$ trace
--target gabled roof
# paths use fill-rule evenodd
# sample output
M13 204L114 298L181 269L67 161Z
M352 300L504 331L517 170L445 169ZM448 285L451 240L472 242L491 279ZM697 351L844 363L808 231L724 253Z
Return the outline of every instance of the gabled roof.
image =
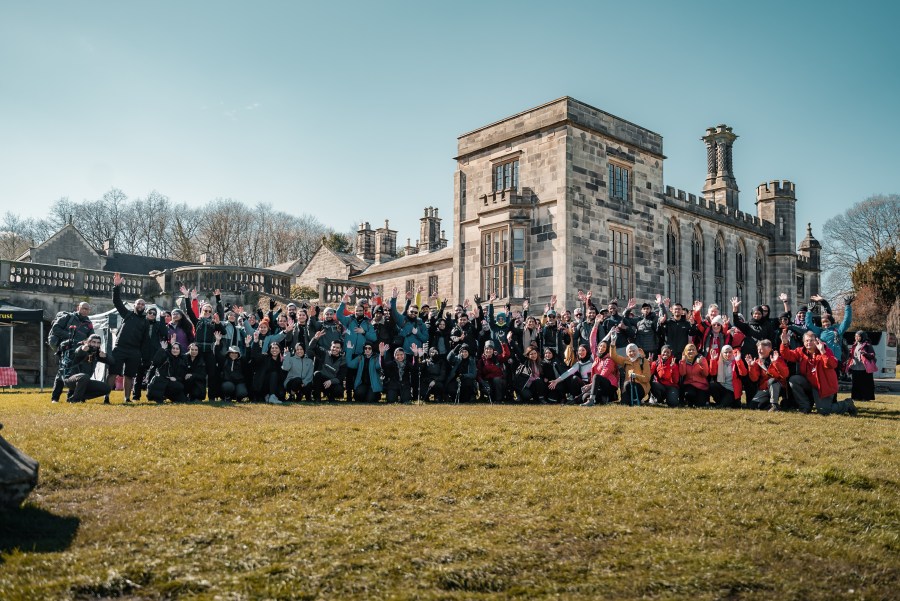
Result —
M269 266L265 268L267 269L295 275L301 274L305 265L301 262L300 258L289 261Z
M105 271L135 274L148 274L153 271L161 271L174 268L192 265L199 265L195 262L190 262L161 258L151 257L115 252L112 257L107 259L103 269Z
M80 231L77 227L70 223L67 223L55 233L35 248L40 248L50 243L63 235L65 232L70 231L74 233L88 250L100 256L102 256L90 243ZM31 249L29 249L16 259L18 261L31 260Z
M412 254L386 262L371 265L364 271L356 275L361 277L416 265L425 266L429 264L444 261L452 261L454 248L449 246L442 249L425 253L420 253Z
M352 254L339 252L327 249L346 265L358 272L366 270L370 266L369 262Z

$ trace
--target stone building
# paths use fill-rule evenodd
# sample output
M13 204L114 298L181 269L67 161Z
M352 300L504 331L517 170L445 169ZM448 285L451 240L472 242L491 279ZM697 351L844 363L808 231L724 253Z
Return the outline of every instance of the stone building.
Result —
M369 222L360 223L357 233L355 254L338 253L321 245L298 278L299 285L317 288L321 302L332 303L339 301L345 291L350 293L352 297L367 296L369 284L376 284L388 293L396 286L402 297L407 291L414 292L422 288L426 297L436 292L443 298L455 299L452 286L453 252L448 246L437 208L427 207L420 221L419 237L413 245L410 237L402 249L397 248L397 233L385 219L384 227L373 229Z
M346 288L363 295L362 284L403 288L438 285L440 293L455 302L496 293L501 301L519 305L526 298L539 307L556 293L560 306L573 306L578 289L591 290L601 303L611 298L649 300L658 292L688 306L694 299L717 303L729 312L731 296L741 297L744 307L766 303L779 313L778 294L787 291L794 305L820 289L820 247L809 227L798 249L795 213L796 185L789 181L767 181L756 187L755 213L742 212L734 169L733 145L738 136L725 124L707 129L701 139L707 147L707 171L701 194L691 194L664 184L663 136L574 99L564 97L459 136L454 179L453 244L448 248L436 209L426 209L417 245L408 241L401 260L396 245L396 232L386 225L374 231L365 221L357 233L357 254L341 257L322 248L299 278L310 286L318 285L321 300L332 303Z
M526 298L543 305L555 292L562 305L573 306L577 289L592 290L601 301L612 298L648 300L659 292L687 305L695 298L727 306L731 296L739 296L747 306L766 302L777 309L777 294L787 291L793 303L819 290L820 246L809 230L797 251L795 215L796 187L790 181L771 181L756 187L756 214L742 213L733 168L733 144L737 136L724 124L707 130L702 139L707 147L707 172L702 194L689 194L664 184L663 136L566 96L459 136L454 183L453 289L458 299L496 292L500 299L517 304Z

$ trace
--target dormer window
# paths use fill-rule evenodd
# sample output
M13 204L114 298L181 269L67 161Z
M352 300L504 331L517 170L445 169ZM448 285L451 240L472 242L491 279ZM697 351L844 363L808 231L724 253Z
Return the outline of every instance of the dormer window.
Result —
M57 265L63 267L76 268L80 268L80 260L74 260L68 259L58 258Z

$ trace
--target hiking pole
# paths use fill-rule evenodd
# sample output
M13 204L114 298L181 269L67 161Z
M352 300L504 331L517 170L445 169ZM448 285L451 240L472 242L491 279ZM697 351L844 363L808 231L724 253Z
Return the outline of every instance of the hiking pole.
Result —
M641 401L637 391L634 373L630 377L630 389L631 395L630 402L631 406L641 406Z

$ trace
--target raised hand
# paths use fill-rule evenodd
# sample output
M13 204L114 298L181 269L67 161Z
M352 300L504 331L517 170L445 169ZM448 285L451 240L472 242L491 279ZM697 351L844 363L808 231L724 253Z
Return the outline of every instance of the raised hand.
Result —
M585 297L587 301L590 301L592 297L592 291L590 290L588 290Z
M527 299L525 299L522 304L523 310L526 311L527 311L530 305L529 304L529 300Z
M257 329L253 334L253 340L254 342L258 342L259 340L259 332Z
M735 350L734 353L734 357L735 361L740 361L741 359L741 354L740 350Z
M198 295L199 296L197 291L196 288L192 288L190 292L190 295L192 299L198 299Z
M667 297L663 299L663 303L667 309L668 308L669 308L671 304L671 299L668 297Z
M488 298L488 302L491 303L495 301L498 297L497 297L496 293L492 292L491 293Z
M636 298L633 297L629 299L626 309L632 309L636 306L637 300L636 302Z
M413 296L413 292L411 291L407 291L405 295L405 298L408 300L412 300Z
M221 290L217 288L217 289L214 290L214 296L219 297L221 296Z
M740 307L741 301L738 297L732 297L731 299L732 309L733 307L733 312L737 312L739 307Z
M820 302L826 299L818 294L810 295L810 299L817 302Z
M433 291L429 298L433 299L437 299L439 298L439 294L437 290Z
M815 344L815 345L817 349L820 353L824 353L826 348L825 344L824 343L821 339L817 338Z
M391 296L392 299L396 299L398 296L398 292L399 292L397 287L393 287L392 289Z
M243 306L235 305L232 306L232 311L239 315L243 313L245 311L244 310Z
M772 354L771 356L773 361L777 361L779 358L779 353L777 350L773 350Z
M471 303L469 299L467 297L464 301L463 307L466 309L468 309L471 305Z
M577 293L577 297L580 301L584 302L585 298L585 294L583 290L582 289L578 289Z
M341 302L344 304L349 304L351 299L350 294L345 292L343 296L342 297Z
M555 305L557 302L557 297L555 294L551 296L549 304L551 308L555 307Z
M389 347L390 346L386 343L383 342L379 344L379 350L380 354L384 354L388 351Z
M214 337L216 341L216 343L220 342L223 336L222 333L223 332L217 331L214 332Z
M165 339L164 339L160 341L161 348L163 349L167 349L169 345L169 341Z
M250 346L253 340L253 338L251 335L247 335L245 338L245 344L246 346Z
M189 292L188 288L184 285L180 285L180 290L181 294L185 297L189 297Z
M692 306L692 310L694 311L698 311L702 310L703 304L703 302L699 300L695 300Z
M660 316L658 322L660 324L662 324L666 322L667 318L665 314L664 314Z
M655 298L657 305L662 305L663 303L663 299L661 294L657 294L656 293Z
M856 296L852 294L849 294L844 297L844 304L848 306L852 304L856 297Z
M318 330L314 336L315 339L318 339L325 335L325 331L323 330Z
M212 320L214 324L219 324L220 322L221 321L218 313L213 313L213 315Z
M785 292L781 292L778 297L780 301L785 302L789 301L788 300L788 296Z
M114 272L113 280L114 286L119 286L123 283L123 279L120 273L116 272L115 274Z
M420 294L425 291L425 287L424 285L420 285L418 288L418 291Z

